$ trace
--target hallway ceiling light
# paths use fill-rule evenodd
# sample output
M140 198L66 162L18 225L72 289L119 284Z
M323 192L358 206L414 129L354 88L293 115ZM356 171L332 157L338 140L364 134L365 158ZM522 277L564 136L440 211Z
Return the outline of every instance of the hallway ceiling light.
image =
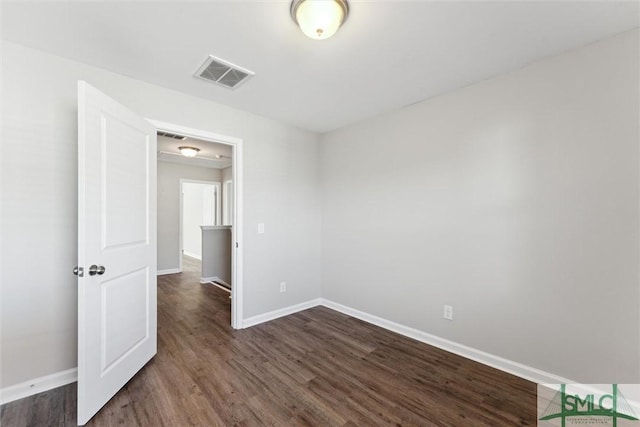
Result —
M313 39L318 40L322 40L331 37L346 20L348 15L349 9L347 0L293 0L291 4L290 13L295 23L299 25L304 34Z
M186 157L195 157L200 150L199 148L188 146L180 146L179 149L182 155Z

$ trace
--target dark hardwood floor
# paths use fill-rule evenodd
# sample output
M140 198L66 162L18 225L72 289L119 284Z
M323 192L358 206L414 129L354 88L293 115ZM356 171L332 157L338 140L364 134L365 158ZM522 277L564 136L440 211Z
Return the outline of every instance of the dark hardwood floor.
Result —
M532 383L393 333L323 307L315 308L240 331L230 328L230 301L227 293L213 286L199 284L200 271L186 271L181 274L158 277L158 354L90 421L89 426L367 426L390 425L415 426L535 426L536 386ZM34 426L76 426L75 407L76 387L71 385L3 405L0 422L3 427Z

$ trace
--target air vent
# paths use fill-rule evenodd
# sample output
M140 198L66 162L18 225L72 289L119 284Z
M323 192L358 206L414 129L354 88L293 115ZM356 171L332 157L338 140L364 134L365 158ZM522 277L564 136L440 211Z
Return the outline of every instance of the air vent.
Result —
M161 131L158 131L157 134L159 136L167 137L172 139L181 140L181 141L187 139L187 137L179 135Z
M216 57L210 55L200 68L196 71L195 76L205 80L213 82L228 88L234 89L254 75L254 73Z

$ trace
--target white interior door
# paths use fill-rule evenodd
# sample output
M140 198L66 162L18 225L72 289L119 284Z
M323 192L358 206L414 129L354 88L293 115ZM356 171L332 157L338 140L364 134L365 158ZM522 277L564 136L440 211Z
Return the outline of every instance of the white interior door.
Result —
M155 355L157 346L156 233L156 128L145 120L84 82L78 82L78 161L79 165L78 178L78 265L80 270L78 280L78 424L83 425L130 379Z

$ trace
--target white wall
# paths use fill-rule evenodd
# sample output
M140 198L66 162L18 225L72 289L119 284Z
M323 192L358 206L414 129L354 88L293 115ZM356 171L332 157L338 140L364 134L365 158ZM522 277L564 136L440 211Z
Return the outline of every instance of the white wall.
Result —
M183 248L184 254L197 259L202 259L202 231L200 226L205 225L216 225L215 210L216 201L215 203L216 191L219 191L219 185L183 182L183 211L182 215L183 227Z
M636 31L530 65L524 69L322 136L321 148L323 183L323 297L334 301L481 350L578 381L597 383L636 383L640 381L639 201L638 31ZM442 317L444 303L454 305L454 321Z
M249 317L319 297L320 257L320 212L318 156L318 136L283 124L76 62L5 42L2 46L2 105L3 111L1 175L3 184L2 205L2 320L0 344L2 350L1 387L76 367L77 287L72 271L77 259L77 79L84 79L145 117L240 138L244 148L244 316ZM257 235L257 222L267 223L267 234ZM279 283L285 279L288 284L287 293L279 294Z
M180 179L219 182L221 178L221 170L159 161L157 170L158 182L158 198L157 202L158 228L158 271L179 269L180 228L179 224L180 196Z

